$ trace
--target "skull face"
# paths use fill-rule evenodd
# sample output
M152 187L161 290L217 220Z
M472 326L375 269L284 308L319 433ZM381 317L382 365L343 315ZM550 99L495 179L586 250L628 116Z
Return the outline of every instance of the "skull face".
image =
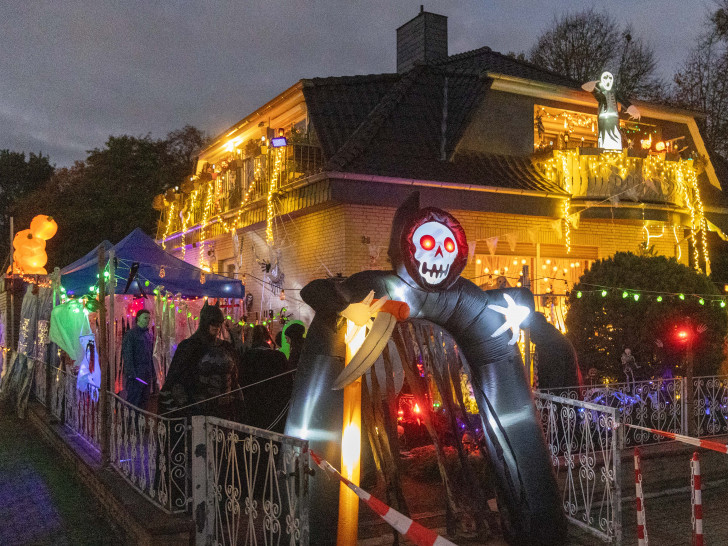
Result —
M451 267L458 253L458 247L455 236L449 228L438 222L431 221L423 224L415 230L412 239L415 249L414 258L418 265L418 272L427 285L435 286L443 282L447 277Z
M610 72L606 71L602 73L600 80L602 88L607 91L611 90L613 86L614 80L613 76Z
M404 270L399 274L405 274L421 288L429 292L435 292L447 290L457 281L467 262L468 254L468 245L465 232L457 219L442 209L429 207L420 210L404 223L400 236L400 249Z

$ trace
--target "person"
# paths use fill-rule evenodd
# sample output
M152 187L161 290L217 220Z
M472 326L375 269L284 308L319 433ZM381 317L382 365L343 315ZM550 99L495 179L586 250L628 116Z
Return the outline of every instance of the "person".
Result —
M242 407L242 394L239 387L238 376L238 359L235 335L231 335L232 342L219 339L224 322L223 314L219 307L205 303L200 313L200 323L196 332L179 344L172 360L166 380L160 394L159 404L162 415L182 416L205 415L231 420L240 420Z
M250 347L243 356L240 366L240 376L245 395L245 406L246 424L256 427L282 433L285 423L285 418L292 391L292 379L291 374L279 375L289 371L288 362L284 354L272 348L269 332L264 325L256 325L253 329Z
M151 317L150 311L142 308L135 317L135 326L126 332L122 340L122 354L127 402L143 410L147 410L153 384L155 380L155 374L153 358L153 338L149 328Z

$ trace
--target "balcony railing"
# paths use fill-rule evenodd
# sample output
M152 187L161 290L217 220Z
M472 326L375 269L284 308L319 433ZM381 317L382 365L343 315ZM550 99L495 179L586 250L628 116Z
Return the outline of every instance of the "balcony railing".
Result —
M163 239L175 233L186 230L195 225L208 223L211 219L268 197L269 191L277 192L284 191L296 181L321 171L324 161L321 148L315 144L293 143L283 148L269 148L267 153L256 156L231 161L224 171L207 176L215 178L204 179L204 175L194 183L194 190L189 193L178 192L164 209L158 228L157 237Z
M597 200L617 199L621 201L660 203L689 208L696 199L697 187L697 171L692 159L682 159L676 154L649 155L646 151L624 150L620 152L608 152L593 148L578 148L566 150L558 150L534 157L534 161L541 169L545 176L572 194L572 199Z

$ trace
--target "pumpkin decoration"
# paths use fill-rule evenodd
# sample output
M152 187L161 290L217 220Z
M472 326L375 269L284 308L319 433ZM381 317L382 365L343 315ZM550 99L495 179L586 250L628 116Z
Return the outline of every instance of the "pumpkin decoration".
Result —
M41 215L37 215L32 220L30 226L30 230L34 237L41 240L47 240L51 238L56 234L58 226L55 220L51 216Z
M30 229L21 230L15 236L13 240L14 251L13 256L13 269L26 274L39 275L48 275L45 266L48 259L45 251L46 247L46 240L52 238L57 232L57 224L53 218L47 215L37 215L32 219Z
M26 229L20 231L15 234L13 241L13 247L16 249L23 246L25 241L29 235L32 237L32 233L31 233L30 229Z

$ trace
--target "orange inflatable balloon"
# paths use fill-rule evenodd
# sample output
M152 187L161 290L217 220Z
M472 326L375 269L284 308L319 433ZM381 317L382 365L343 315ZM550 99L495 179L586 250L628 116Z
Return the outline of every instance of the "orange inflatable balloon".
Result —
M37 254L29 255L22 256L20 264L27 273L28 270L42 268L47 262L47 254L43 251Z
M26 229L20 231L15 234L13 241L13 247L17 249L20 246L22 246L29 235L32 237L32 233L31 233L30 229Z
M46 240L50 239L56 234L58 226L54 219L50 216L42 215L37 215L32 220L30 226L30 230L35 238Z

